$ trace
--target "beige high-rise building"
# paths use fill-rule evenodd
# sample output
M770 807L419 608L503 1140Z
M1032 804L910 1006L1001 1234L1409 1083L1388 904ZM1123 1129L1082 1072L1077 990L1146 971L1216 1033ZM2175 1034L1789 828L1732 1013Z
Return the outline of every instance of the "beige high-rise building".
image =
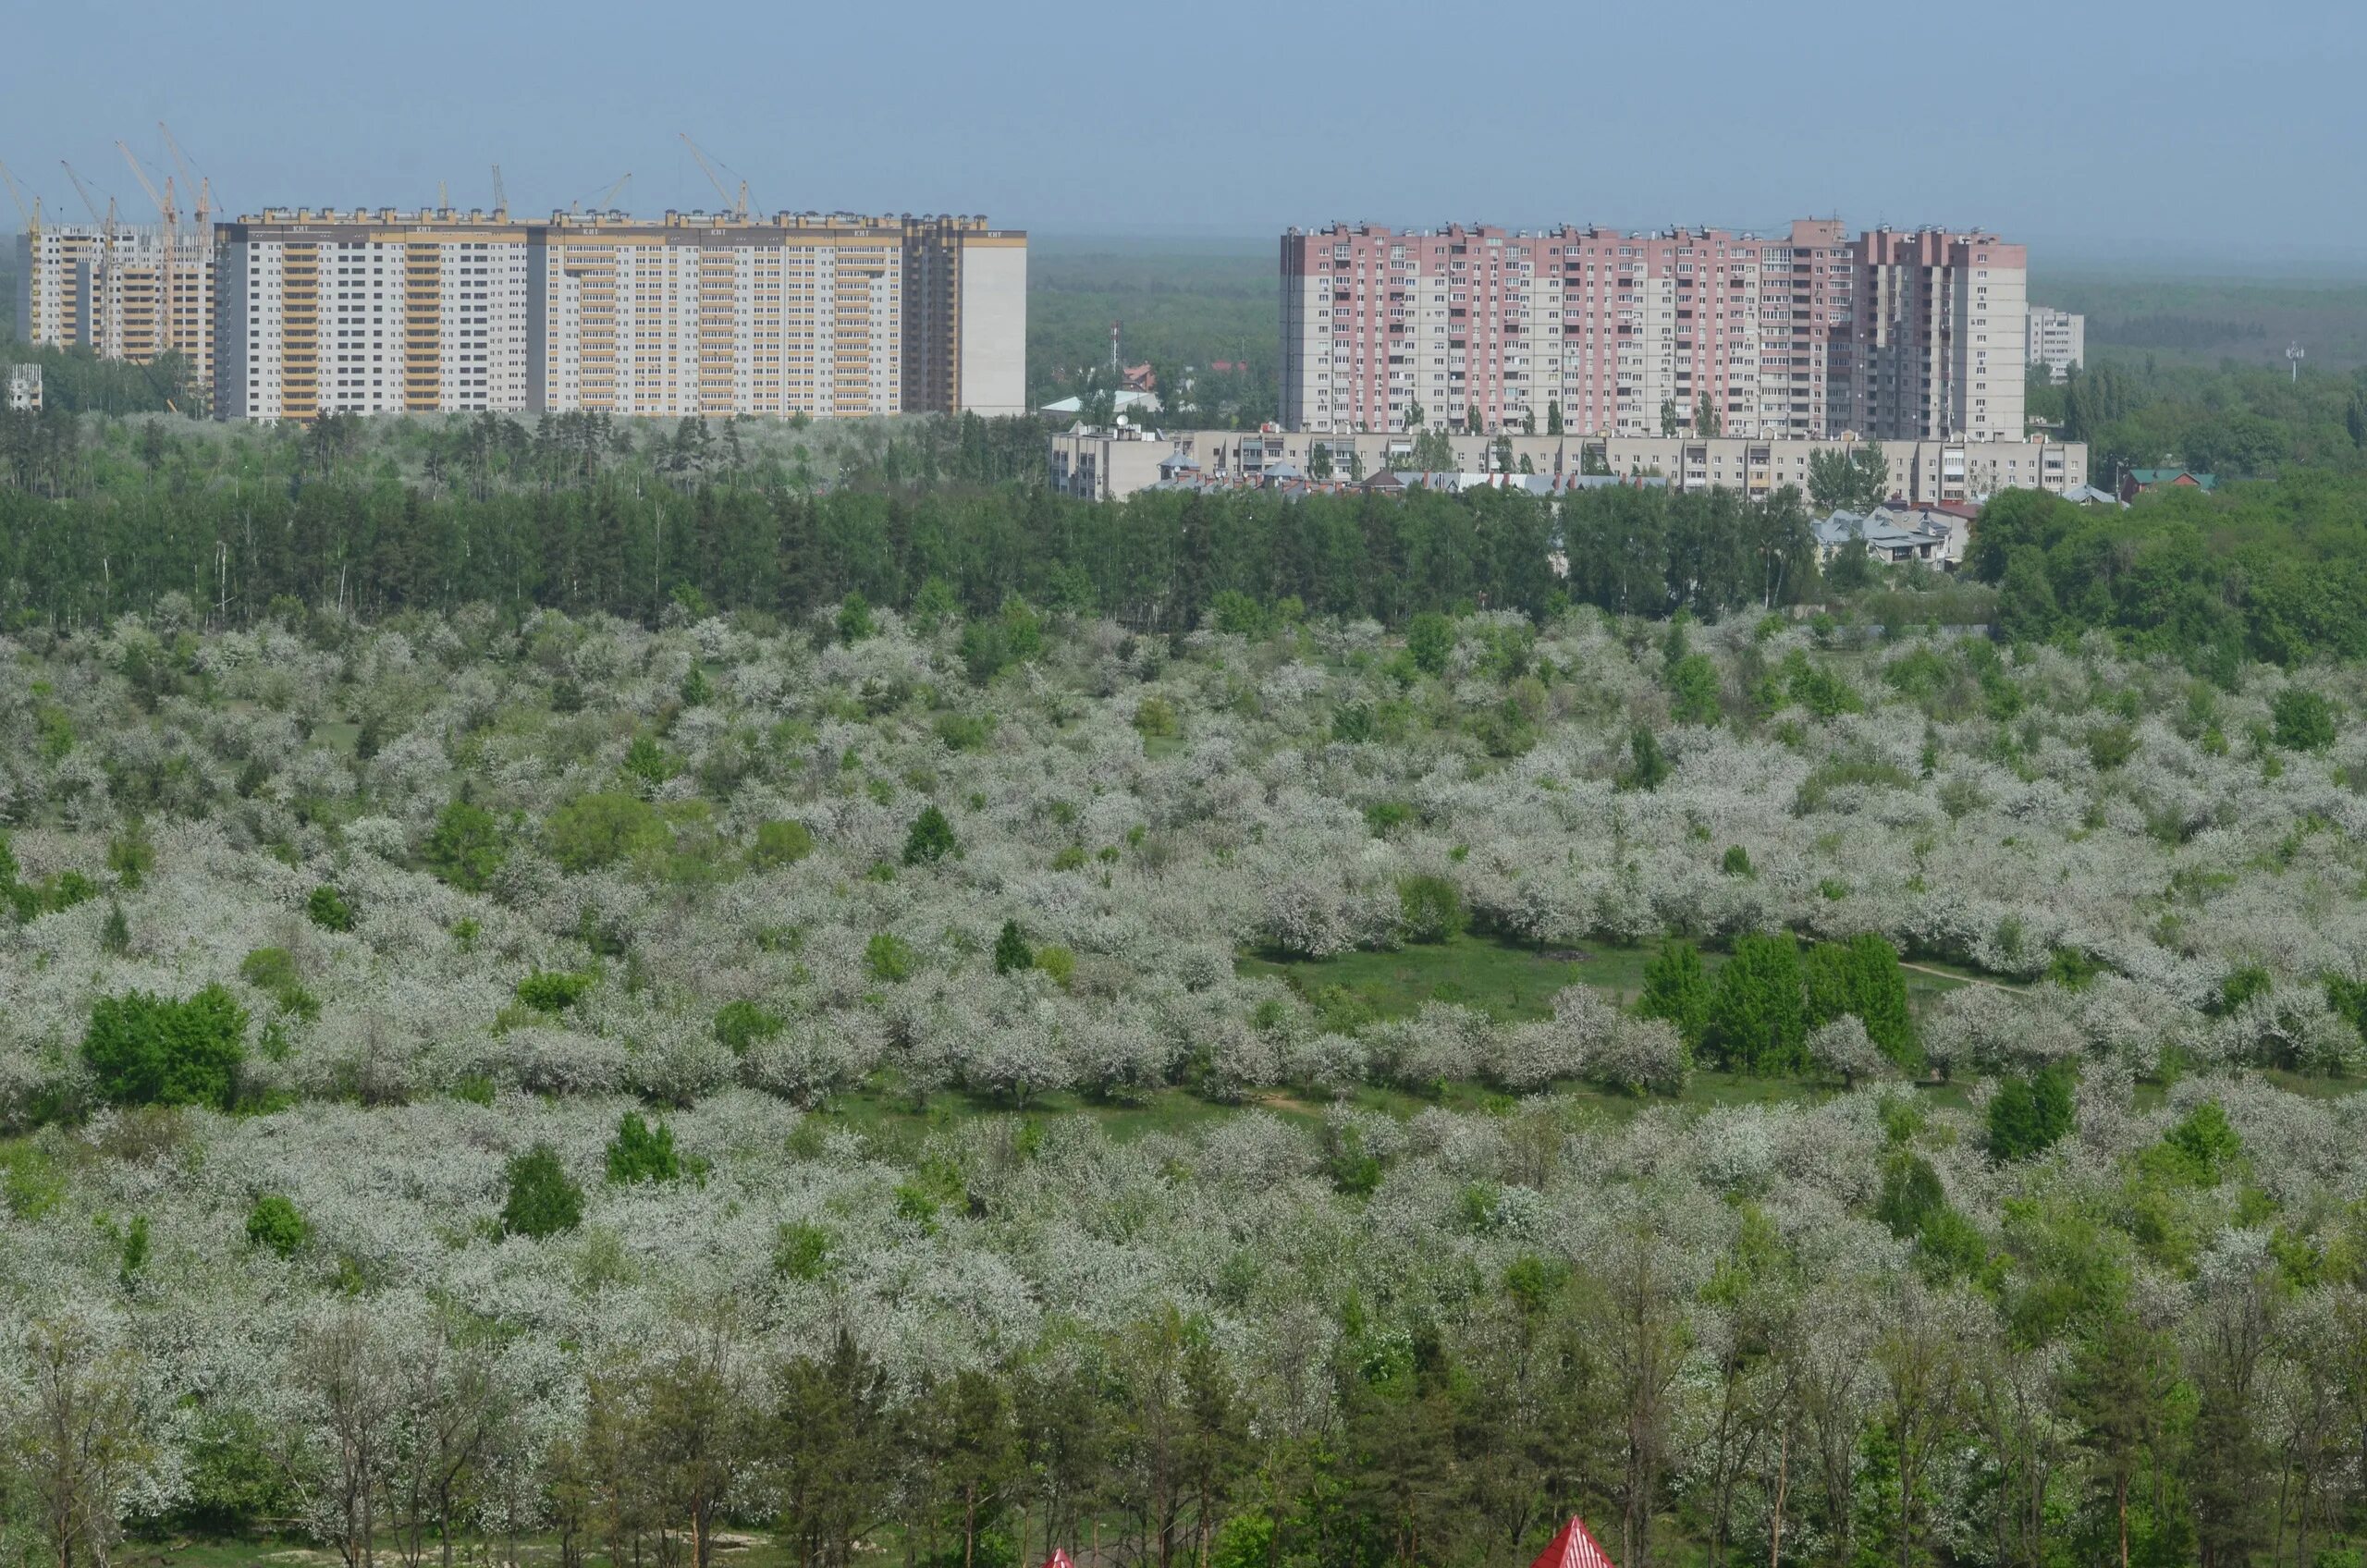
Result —
M914 411L1018 412L1024 401L1025 235L971 217L887 218L811 214L766 217L669 213L656 222L618 214L560 214L529 224L496 213L273 212L224 226L219 410L225 417L307 419L323 412L584 411L632 417L852 416Z
M211 380L215 286L211 234L194 227L168 231L157 225L63 225L42 222L17 237L17 337L34 346L90 349L103 358L147 364L167 351L178 352L190 363L193 384L202 389Z
M2084 314L2036 305L2030 307L2027 356L2030 366L2046 365L2051 382L2060 385L2067 381L2072 367L2085 363Z

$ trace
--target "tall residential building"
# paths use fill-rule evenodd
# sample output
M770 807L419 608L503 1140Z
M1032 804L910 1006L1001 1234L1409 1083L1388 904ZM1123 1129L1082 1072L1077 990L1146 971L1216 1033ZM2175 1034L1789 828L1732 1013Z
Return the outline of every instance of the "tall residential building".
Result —
M609 212L521 222L499 213L272 212L223 226L221 355L216 410L225 417L307 419L323 412L597 411L624 416L856 415L917 411L1018 412L1024 401L1025 235L971 217L886 218L803 214L760 218L671 212L654 223Z
M2019 389L1993 391L1993 346L1969 342L1976 312L1984 337L2010 312L2019 358L2021 251L1986 237L1939 237L1937 271L1909 267L1921 253L1894 242L1927 239L1876 231L1851 242L1837 220L1797 220L1782 239L1711 229L1637 234L1570 227L1533 233L1487 227L1398 232L1367 225L1286 234L1282 241L1283 422L1290 429L1403 431L1417 408L1421 424L1495 431L1551 428L1599 434L1710 433L1757 437L1866 435L1902 439L2020 431ZM1889 420L1899 399L1872 398L1876 374L1892 388L1907 342L1930 346L1936 398L1944 415L1867 428L1858 422L1877 411ZM1948 294L1948 308L1908 330L1898 312L1934 287ZM2000 254L1961 277L1954 270L1958 243ZM1880 309L1866 305L1866 273L1878 260L1889 290ZM1940 360L1963 360L1964 373L1941 374Z
M521 410L527 405L528 227L485 213L274 210L222 225L215 410L224 419L309 420L321 414Z
M2052 382L2058 385L2067 382L2071 366L2084 363L2084 315L2048 307L2031 306L2029 312L2027 360L2030 365L2045 364Z
M530 335L534 346L527 408L663 416L804 413L819 417L918 411L1017 412L1024 398L1025 237L969 217L896 218L787 214L755 222L719 215L670 214L656 224L614 214L562 215L532 228Z
M146 364L166 351L179 352L190 363L197 386L210 381L215 300L214 257L210 233L193 227L170 232L156 225L59 225L42 221L17 237L16 318L18 337L36 346L89 349L101 357Z
M1846 428L1881 439L2020 440L2024 432L2027 250L1991 234L1878 229L1862 234L1854 243L1857 291Z

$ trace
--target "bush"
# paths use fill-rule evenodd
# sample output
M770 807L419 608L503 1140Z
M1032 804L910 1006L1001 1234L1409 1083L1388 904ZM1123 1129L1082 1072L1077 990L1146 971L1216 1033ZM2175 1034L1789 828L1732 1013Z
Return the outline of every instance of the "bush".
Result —
M714 1029L717 1041L736 1056L744 1056L749 1048L756 1043L778 1036L786 1028L786 1020L755 1001L743 999L725 1004L715 1015Z
M950 856L959 856L959 846L950 822L939 808L932 804L924 809L911 825L902 853L903 863L908 865L934 864Z
M488 888L507 859L507 846L493 815L469 802L456 800L445 806L423 848L423 858L429 870L440 879L467 892L481 892Z
M888 983L898 983L907 979L918 969L918 956L910 946L893 934L883 932L872 936L865 949L865 969L875 979Z
M761 869L775 869L800 862L813 851L815 841L809 828L802 822L794 820L768 820L758 824L754 843L749 853L751 864Z
M1149 696L1142 699L1137 704L1133 721L1134 729L1146 738L1171 739L1181 735L1181 724L1173 704L1162 697Z
M999 933L993 953L993 965L998 975L1033 968L1036 957L1016 921L1007 919Z
M1425 674L1435 676L1443 674L1456 642L1455 624L1444 615L1435 611L1426 611L1415 616L1408 624L1406 633L1406 652L1416 668Z
M820 1226L803 1221L784 1221L778 1226L772 1259L774 1271L778 1277L811 1281L826 1278L834 1268L833 1247L830 1233Z
M538 971L529 973L516 984L515 994L521 1002L539 1012L557 1013L572 1008L589 992L597 977L590 973Z
M354 928L355 918L350 905L336 887L325 884L314 888L307 900L306 914L316 926L335 932L350 932Z
M2290 751L2319 752L2329 748L2336 738L2334 710L2324 696L2305 688L2287 686L2271 700L2275 744Z
M266 1248L284 1259L290 1258L306 1244L312 1230L291 1201L277 1194L267 1194L255 1198L245 1222L245 1233L251 1244Z
M580 872L604 866L647 851L664 849L669 838L664 820L653 806L628 793L602 792L581 796L554 812L546 827L552 857L568 872Z
M500 1219L504 1233L540 1239L574 1230L582 1219L583 1196L581 1189L567 1174L555 1151L546 1144L536 1144L530 1151L511 1158L506 1169L506 1197Z
M1049 945L1035 953L1035 967L1064 988L1069 986L1073 976L1076 961L1073 951L1063 946Z
M1730 845L1724 852L1720 865L1724 876L1748 878L1756 875L1748 851L1742 845Z
M1460 934L1467 925L1467 913L1460 890L1451 879L1432 875L1417 875L1402 878L1397 886L1402 917L1407 938L1417 943L1442 943Z
M672 1181L681 1174L681 1165L675 1150L670 1128L661 1121L652 1128L639 1112L628 1112L621 1118L616 1135L606 1147L606 1179L612 1185L631 1185L638 1182Z
M227 1110L233 1101L237 1074L244 1057L243 1037L249 1016L219 983L208 986L183 1001L136 991L95 1001L80 1051L103 1098L115 1105L202 1105Z

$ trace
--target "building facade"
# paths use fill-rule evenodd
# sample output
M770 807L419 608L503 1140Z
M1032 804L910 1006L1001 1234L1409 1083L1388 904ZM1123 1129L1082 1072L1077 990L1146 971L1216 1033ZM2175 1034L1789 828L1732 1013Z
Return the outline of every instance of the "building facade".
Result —
M1200 480L1255 484L1278 469L1319 482L1345 484L1413 467L1411 437L1400 433L1359 433L1109 430L1080 427L1050 437L1047 472L1053 489L1083 499L1119 499L1163 479L1173 457L1190 459L1190 472ZM1763 497L1789 485L1807 492L1809 459L1821 451L1847 450L1856 441L1641 435L1508 435L1449 437L1457 472L1528 474L1556 478L1600 475L1655 481L1685 491L1723 487ZM2065 495L2088 484L2088 447L2079 442L1934 440L1879 443L1890 474L1889 496L1912 504L1978 503L2006 489L2028 488Z
M145 364L174 351L189 361L195 385L203 388L211 379L215 298L214 254L210 233L194 227L168 231L159 225L59 225L42 221L17 237L15 315L18 338L36 346L89 349L101 357Z
M1401 431L1413 427L1546 432L1551 429L1632 436L1667 432L1753 437L2018 438L2021 386L1998 387L2005 361L2021 358L2023 251L1988 236L1870 232L1851 240L1836 220L1806 219L1778 239L1710 228L1633 235L1590 227L1527 232L1485 227L1399 232L1367 225L1285 233L1282 241L1282 423L1293 429ZM1909 351L1923 356L1902 381Z
M2051 382L2060 385L2067 381L2071 367L2084 363L2084 315L2047 307L2031 306L2029 312L2027 360L2030 365L2046 365Z
M0 367L0 409L9 412L34 413L41 411L43 406L43 368L38 364L10 364Z
M672 212L654 223L617 214L561 214L531 224L481 212L272 212L221 226L222 299L215 408L224 418L309 419L326 412L600 412L627 417L852 416L915 411L1015 413L1024 399L1025 235L971 217L888 218L797 214L760 219Z

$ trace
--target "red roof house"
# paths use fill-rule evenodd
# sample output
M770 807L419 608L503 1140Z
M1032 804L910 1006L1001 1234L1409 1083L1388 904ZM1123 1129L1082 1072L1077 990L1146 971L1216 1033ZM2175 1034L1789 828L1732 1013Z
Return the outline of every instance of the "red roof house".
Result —
M1573 1515L1531 1564L1531 1568L1613 1568L1613 1564L1579 1517Z

